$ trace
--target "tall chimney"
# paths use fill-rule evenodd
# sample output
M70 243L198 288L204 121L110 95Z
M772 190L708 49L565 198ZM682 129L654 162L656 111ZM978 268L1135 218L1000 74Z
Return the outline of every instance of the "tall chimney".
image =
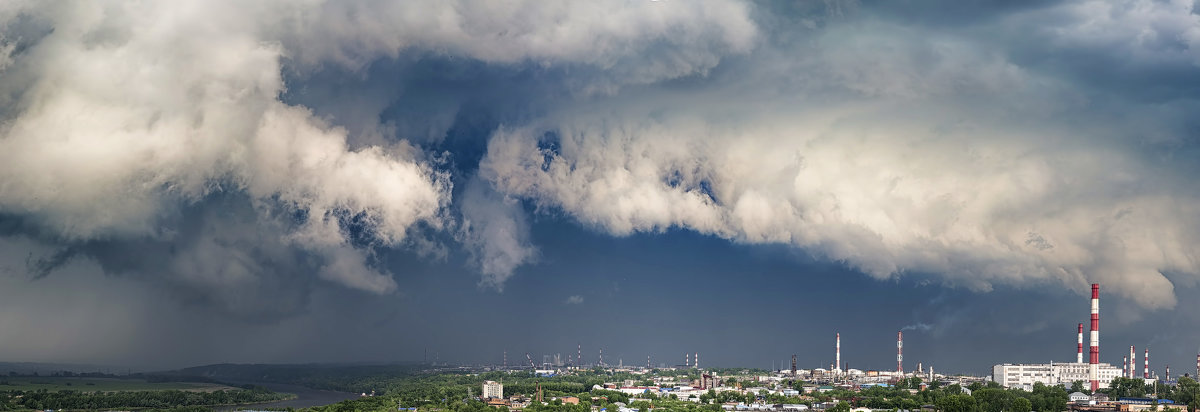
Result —
M1166 365L1165 372L1164 381L1170 381L1170 369L1169 365Z
M1093 393L1099 389L1099 376L1098 378L1099 366L1099 284L1092 284L1091 313L1090 345L1089 360L1089 368L1090 388Z
M1131 344L1130 348L1129 361L1129 365L1125 373L1126 377L1132 379L1136 377L1136 357L1135 346Z
M694 367L698 369L699 369L699 354L697 351L694 356Z
M1083 364L1083 323L1078 323L1077 346L1077 359L1076 363Z
M903 359L902 350L903 344L902 331L898 331L897 352L897 373L902 375L903 373L902 363Z
M1144 366L1143 379L1148 379L1150 378L1149 371L1149 353L1148 348L1145 349L1144 358Z
M691 365L690 357L690 353L685 353L685 367L690 367Z
M836 373L836 368L841 368L840 347L840 333L836 333L835 354L835 370L830 372Z
M1123 357L1123 374L1127 373L1128 367L1128 357L1126 356L1127 357Z
M583 365L581 344L577 344L577 354L576 361L579 365L578 366L582 367Z
M797 355L793 354L791 360L791 374L794 378L797 374L797 363L796 356Z

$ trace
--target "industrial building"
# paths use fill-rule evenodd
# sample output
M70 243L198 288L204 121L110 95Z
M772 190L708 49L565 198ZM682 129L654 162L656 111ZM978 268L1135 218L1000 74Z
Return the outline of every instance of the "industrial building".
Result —
M1128 364L1118 367L1105 363L1099 363L1099 284L1091 284L1089 354L1086 364L1083 355L1083 323L1077 325L1076 362L1070 363L1024 364L1000 364L993 367L992 380L1008 388L1019 388L1032 391L1033 385L1039 382L1046 385L1061 385L1069 387L1076 381L1088 382L1091 392L1108 387L1112 379L1128 375Z
M1069 388L1074 381L1090 382L1090 365L1086 363L1051 363L1047 364L1002 364L993 366L992 380L1007 388L1020 388L1031 392L1035 383L1039 382L1045 385L1062 385ZM1107 388L1113 378L1122 376L1122 368L1104 363L1098 365L1098 383L1101 388Z

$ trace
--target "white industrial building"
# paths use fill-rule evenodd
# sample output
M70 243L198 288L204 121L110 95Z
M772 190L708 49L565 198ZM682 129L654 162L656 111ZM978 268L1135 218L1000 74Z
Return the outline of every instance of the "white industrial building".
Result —
M1089 371L1090 364L1085 363L1052 363L1048 364L1002 364L993 366L992 380L1007 388L1020 388L1026 390L1032 390L1034 383L1040 382L1046 385L1062 385L1068 388L1076 381L1090 382ZM1122 376L1122 369L1106 363L1099 363L1098 368L1098 381L1100 388L1107 388L1114 377Z
M482 398L486 399L490 398L494 398L498 399L503 398L503 384L498 382L492 381L485 381L482 386Z

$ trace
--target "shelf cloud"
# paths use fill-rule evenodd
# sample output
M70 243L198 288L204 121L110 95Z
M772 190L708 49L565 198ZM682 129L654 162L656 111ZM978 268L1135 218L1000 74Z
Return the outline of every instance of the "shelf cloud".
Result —
M936 21L875 2L833 1L774 5L718 0L702 2L363 2L5 2L0 14L0 234L29 252L25 264L0 266L42 278L78 259L94 262L106 273L141 279L225 312L272 320L303 312L309 290L327 283L372 294L404 293L388 252L449 248L440 255L478 271L482 289L500 291L522 269L556 257L543 256L530 227L540 216L563 215L587 230L618 237L680 229L747 245L779 245L844 265L881 280L910 276L981 292L1003 286L1072 288L1082 294L1092 281L1147 310L1174 307L1176 286L1194 286L1200 277L1197 169L1196 71L1200 66L1200 18L1192 1L1069 2L939 9ZM261 303L272 294L288 304Z

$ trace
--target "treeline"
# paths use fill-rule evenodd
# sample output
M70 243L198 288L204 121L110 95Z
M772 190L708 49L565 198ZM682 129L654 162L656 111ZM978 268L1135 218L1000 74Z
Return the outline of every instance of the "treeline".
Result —
M1200 391L1200 384L1188 377L1178 377L1177 385L1173 386L1157 381L1153 384L1147 384L1143 379L1127 378L1113 378L1108 389L1101 390L1113 399L1124 397L1157 397L1161 399L1169 399L1178 404L1193 404L1196 396ZM1082 390L1083 382L1079 381L1076 386Z
M246 364L218 364L188 368L156 375L167 381L264 382L288 384L315 389L349 392L362 392L381 391L391 383L421 373L421 366L410 364L380 365L268 365Z
M0 410L52 410L65 409L76 410L83 409L140 408L175 408L180 407L243 404L269 402L290 399L293 395L272 392L262 388L246 390L221 390L208 392L172 390L150 391L87 392L69 390L63 391L8 391L0 392Z

